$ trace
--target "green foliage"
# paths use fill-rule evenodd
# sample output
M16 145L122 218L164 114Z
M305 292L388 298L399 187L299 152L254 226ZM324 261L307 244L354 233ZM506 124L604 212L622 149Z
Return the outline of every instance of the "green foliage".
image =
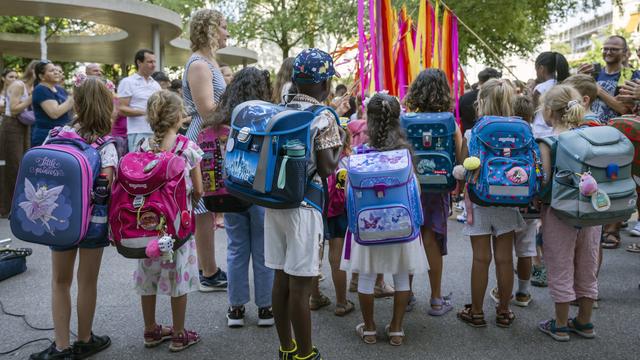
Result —
M191 13L195 10L206 7L208 1L204 0L144 0L142 1L160 6L173 11L181 15L184 23L186 24L189 18Z

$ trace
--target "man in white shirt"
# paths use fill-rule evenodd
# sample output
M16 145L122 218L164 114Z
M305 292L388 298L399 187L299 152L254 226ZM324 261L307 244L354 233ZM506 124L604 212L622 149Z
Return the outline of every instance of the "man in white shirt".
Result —
M119 113L127 117L127 133L128 147L129 151L135 151L136 147L142 140L154 136L146 117L146 111L148 98L154 93L162 89L160 86L151 76L155 71L156 61L154 53L150 50L146 49L141 49L135 55L135 64L138 71L134 74L120 81L118 88L119 106Z

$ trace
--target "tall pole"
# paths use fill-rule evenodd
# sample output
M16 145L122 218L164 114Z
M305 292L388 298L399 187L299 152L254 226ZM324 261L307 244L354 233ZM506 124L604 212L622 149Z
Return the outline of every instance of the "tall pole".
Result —
M161 46L160 38L160 34L158 25L154 24L152 27L152 42L153 50L156 56L156 71L162 71L163 67L163 60L164 62Z
M41 56L41 60L46 60L47 58L47 41L46 43L47 29L46 24L44 18L40 18L40 44Z

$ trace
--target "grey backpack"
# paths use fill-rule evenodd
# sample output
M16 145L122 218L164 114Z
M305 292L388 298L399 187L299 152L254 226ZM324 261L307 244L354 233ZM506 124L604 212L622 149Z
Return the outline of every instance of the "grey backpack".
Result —
M576 226L592 226L610 224L628 219L636 209L636 185L631 176L631 169L634 156L634 147L627 137L615 128L607 126L581 128L565 132L557 136L547 137L539 139L555 150L555 164L553 172L551 196L551 206L557 216L569 224ZM580 175L589 171L598 184L598 194L590 196L583 196L579 190Z

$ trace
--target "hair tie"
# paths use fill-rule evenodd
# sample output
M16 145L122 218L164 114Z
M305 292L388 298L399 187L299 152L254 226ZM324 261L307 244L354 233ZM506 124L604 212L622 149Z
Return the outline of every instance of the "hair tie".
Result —
M580 102L577 100L572 100L567 103L566 110L569 110L576 106L580 105Z

